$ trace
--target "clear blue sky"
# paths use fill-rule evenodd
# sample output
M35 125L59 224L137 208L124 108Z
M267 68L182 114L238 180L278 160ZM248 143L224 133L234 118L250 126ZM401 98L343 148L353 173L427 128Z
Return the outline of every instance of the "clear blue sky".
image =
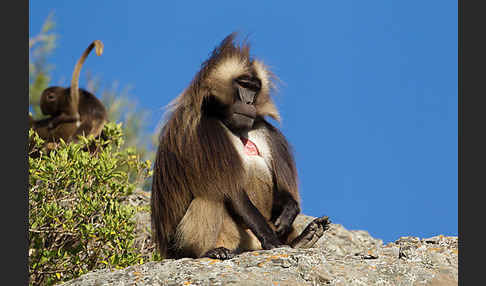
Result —
M163 107L183 90L215 46L230 32L239 31L251 41L253 54L267 63L282 81L276 100L283 119L280 127L294 148L299 175L303 213L314 216L325 215L349 229L363 229L386 243L407 235L426 237L440 234L457 235L458 224L457 77L457 1L444 0L426 1L200 1L119 1L30 1L30 36L37 34L48 14L53 11L57 26L54 31L59 34L58 47L48 61L56 65L51 74L53 84L68 83L75 62L87 45L96 38L102 40L105 46L104 55L87 59L83 70L100 77L106 86L117 80L121 86L133 86L131 93L142 107L151 111L150 132L154 130L163 113ZM85 83L86 75L83 71L81 78L81 88Z

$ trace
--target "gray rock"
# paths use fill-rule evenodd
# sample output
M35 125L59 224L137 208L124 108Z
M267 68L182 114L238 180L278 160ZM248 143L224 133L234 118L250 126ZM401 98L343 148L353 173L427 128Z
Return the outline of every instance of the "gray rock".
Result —
M177 260L170 259L133 266L120 270L97 270L61 285L226 285L447 285L458 285L458 237L437 236L430 238L422 239L415 237L402 237L395 242L384 245L382 240L371 237L368 232L360 230L347 230L341 225L332 223L331 227L312 249L302 249L282 248L249 252L239 255L231 260L223 261L205 258L197 259L186 258ZM302 230L314 217L299 215L296 220L297 228ZM150 224L149 217L142 215L136 220L141 224ZM150 233L144 232L144 236L148 242ZM139 230L147 230L147 225L139 227Z
M147 192L141 189L137 189L125 199L125 203L131 206L138 208L139 210L135 213L134 218L136 225L135 234L136 234L133 246L138 249L145 262L151 260L152 254L155 248L155 245L151 237L150 198L150 192Z

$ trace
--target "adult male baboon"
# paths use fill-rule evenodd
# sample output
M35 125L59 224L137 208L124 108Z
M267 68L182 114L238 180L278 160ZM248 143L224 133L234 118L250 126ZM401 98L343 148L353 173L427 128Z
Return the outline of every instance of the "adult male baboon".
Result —
M279 114L270 96L273 75L262 62L250 57L248 45L234 45L235 33L226 37L212 53L211 57L203 63L201 69L183 93L173 101L166 123L161 131L154 169L151 202L151 215L153 235L162 256L168 258L191 257L207 257L227 259L245 250L270 249L284 245L307 248L312 246L329 226L328 217L317 218L299 235L293 227L294 220L300 211L296 169L290 146L280 131L264 119L267 115L279 121Z

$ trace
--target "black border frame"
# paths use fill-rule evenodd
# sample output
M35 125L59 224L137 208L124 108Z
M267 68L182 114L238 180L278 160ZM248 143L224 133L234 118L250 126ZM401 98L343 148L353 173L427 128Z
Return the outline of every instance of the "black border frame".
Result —
M4 223L2 231L2 244L4 251L2 270L5 275L6 281L2 284L11 285L29 285L28 254L28 160L26 155L28 148L27 140L28 122L26 111L28 107L28 72L29 50L28 46L29 32L29 0L20 1L4 2L3 9L5 15L0 20L4 30L4 34L2 48L3 58L6 62L3 66L4 71L2 84L5 88L3 92L3 110L2 114L3 128L2 144L4 169L4 178L8 176L8 181L13 181L13 186L4 186L1 213Z
M484 83L486 79L486 45L484 41L484 30L486 26L484 14L485 9L481 9L480 5L481 1L470 1L458 0L458 201L459 265L459 285L474 285L483 279L479 276L483 271L483 236L476 230L481 228L485 215L481 212L485 209L484 202L479 198L480 194L486 190L486 142L485 138L486 110L486 91Z

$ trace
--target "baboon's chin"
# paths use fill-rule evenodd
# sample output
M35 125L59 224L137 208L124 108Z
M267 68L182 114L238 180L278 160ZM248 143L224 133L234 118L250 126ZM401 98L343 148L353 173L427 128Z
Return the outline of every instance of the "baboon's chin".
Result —
M243 114L235 113L231 116L231 119L227 121L227 125L232 131L236 132L247 131L253 127L254 122L254 118L248 116Z

